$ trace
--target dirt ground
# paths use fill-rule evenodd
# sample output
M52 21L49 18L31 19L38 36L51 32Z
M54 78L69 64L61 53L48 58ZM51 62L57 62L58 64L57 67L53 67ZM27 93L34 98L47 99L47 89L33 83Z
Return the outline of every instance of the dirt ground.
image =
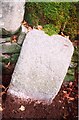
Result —
M41 103L36 103L36 101L32 101L32 102L29 101L27 102L20 99L16 98L12 96L7 93L3 94L2 97L2 110L1 108L0 112L2 112L2 120L44 120L42 119L47 120L78 120L78 81L76 80L73 81L75 82L66 82L64 81L61 88L59 92L55 98L52 102L52 104L48 105L44 105ZM2 82L5 87L7 87L9 85L11 78L12 71L9 68L9 74L3 74L3 80Z

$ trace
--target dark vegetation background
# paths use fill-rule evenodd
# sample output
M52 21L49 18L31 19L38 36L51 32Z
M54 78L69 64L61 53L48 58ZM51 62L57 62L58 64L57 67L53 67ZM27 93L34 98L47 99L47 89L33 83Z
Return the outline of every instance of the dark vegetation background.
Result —
M78 24L79 14L78 10L79 12L79 6L78 8L79 2L27 2L25 5L25 12L24 19L34 26L38 26L36 25L41 24L44 28L45 31L50 35L57 33L60 31L61 28L67 36L68 34L70 38L72 40L74 40L77 34Z

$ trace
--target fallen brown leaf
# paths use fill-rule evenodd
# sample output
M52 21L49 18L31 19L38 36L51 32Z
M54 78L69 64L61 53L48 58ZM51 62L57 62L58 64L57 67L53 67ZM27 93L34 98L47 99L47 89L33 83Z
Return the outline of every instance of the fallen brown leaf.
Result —
M6 88L2 85L0 85L1 90L3 88L4 89Z
M76 98L71 97L68 98L69 101L72 101Z
M7 68L9 67L11 63L9 61L7 65L4 66Z

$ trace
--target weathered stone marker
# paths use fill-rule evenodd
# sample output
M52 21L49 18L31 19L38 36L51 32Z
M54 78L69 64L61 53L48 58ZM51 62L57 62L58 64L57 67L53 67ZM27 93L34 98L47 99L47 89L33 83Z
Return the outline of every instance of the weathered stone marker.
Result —
M0 17L1 19L0 24L0 28L4 28L9 31L16 31L20 26L23 19L24 13L24 6L25 0L2 0L4 1L0 2L1 5L0 10Z
M60 89L61 86L68 69L71 59L73 52L73 46L69 39L63 37L59 35L55 35L51 36L51 37L44 33L43 31L37 30L34 29L28 33L24 41L20 55L14 71L11 82L8 92L8 94L10 94L19 98L23 99L27 101L28 99L41 101L43 102L50 103L52 99L54 99Z

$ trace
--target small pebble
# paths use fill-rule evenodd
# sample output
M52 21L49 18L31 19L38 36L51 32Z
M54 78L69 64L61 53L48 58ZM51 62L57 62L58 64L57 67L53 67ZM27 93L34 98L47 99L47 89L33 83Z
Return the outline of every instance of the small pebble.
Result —
M21 107L19 109L20 111L24 111L25 109L25 108L22 104Z
M59 100L59 104L60 103L63 101Z
M64 107L61 108L64 109Z
M0 112L4 111L3 110L1 103L0 104Z

